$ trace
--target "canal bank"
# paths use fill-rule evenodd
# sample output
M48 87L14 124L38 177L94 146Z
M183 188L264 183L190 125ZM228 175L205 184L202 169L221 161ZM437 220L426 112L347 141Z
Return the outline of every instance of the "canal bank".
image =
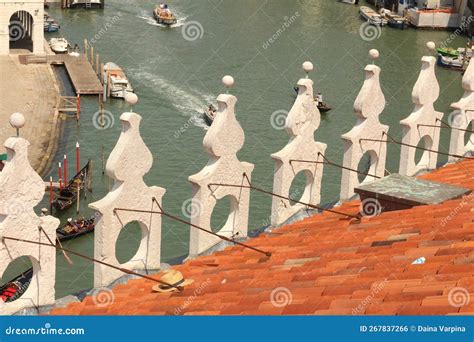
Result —
M26 126L20 130L20 135L30 141L29 158L32 165L39 174L43 174L48 171L57 149L57 142L60 132L60 119L57 107L59 99L59 88L54 75L49 64L44 63L38 64L22 64L19 60L19 55L12 54L0 57L0 100L0 140L4 141L15 133L14 129L9 125L9 118L12 113L19 112L26 117ZM6 153L3 145L0 149L1 153Z

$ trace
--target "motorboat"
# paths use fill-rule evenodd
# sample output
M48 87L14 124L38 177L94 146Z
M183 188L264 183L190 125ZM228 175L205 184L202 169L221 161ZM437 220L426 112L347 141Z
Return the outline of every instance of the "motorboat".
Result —
M209 107L204 110L203 115L204 119L209 126L212 125L217 113L217 109L213 106L215 105L210 104Z
M383 26L387 24L388 20L371 8L366 6L361 6L359 10L359 12L362 18L366 20L369 24L377 26Z
M153 12L153 15L158 24L166 25L169 26L177 23L177 19L172 13L169 8L167 4L161 4L155 8Z
M64 54L68 52L69 44L69 42L64 38L51 38L49 42L49 45L53 52L55 52L57 54Z
M116 98L120 98L125 99L127 93L133 93L134 91L130 83L123 70L116 64L112 62L105 63L104 69L107 75L105 82L107 83L107 88L111 87L110 88L110 96Z

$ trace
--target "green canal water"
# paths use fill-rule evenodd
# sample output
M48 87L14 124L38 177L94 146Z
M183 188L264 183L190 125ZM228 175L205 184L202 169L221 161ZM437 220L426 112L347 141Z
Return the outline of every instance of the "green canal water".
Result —
M324 116L315 137L328 145L327 158L337 163L342 163L343 144L340 136L351 129L355 122L353 103L364 79L364 66L369 62L368 49L378 48L381 56L376 62L382 69L381 82L388 103L380 121L390 126L390 134L397 139L402 135L399 121L412 111L411 92L419 72L421 55L428 53L424 44L431 39L439 44L449 37L450 32L383 28L378 39L368 42L360 38L359 29L362 23L356 6L325 0L303 1L274 0L270 1L249 1L214 0L206 1L176 0L169 3L180 19L175 28L160 27L153 22L151 13L157 2L107 0L105 10L64 10L53 8L48 11L61 23L60 35L81 46L84 39L95 40L94 46L102 62L113 61L124 68L140 99L134 110L143 117L141 132L154 157L153 169L145 177L147 184L164 187L167 191L163 201L164 209L183 218L182 205L191 195L191 186L187 178L201 169L209 159L201 147L206 128L198 113L220 93L225 92L221 82L222 75L231 74L235 79L235 85L231 92L238 97L236 115L245 132L246 142L238 158L256 164L252 182L266 189L272 189L274 165L270 155L285 146L289 135L271 126L271 115L276 111L289 110L294 100L293 86L304 74L301 68L302 61L311 60L316 67L310 76L315 82L314 90L319 90L334 109ZM97 97L83 98L80 130L73 120L66 121L59 150L51 174L56 178L57 164L65 153L70 157L69 174L73 174L75 142L80 141L83 163L89 157L94 163L93 192L88 195L87 202L98 200L106 194L112 182L101 173L102 148L107 156L115 145L121 129L119 115L128 108L121 100L109 100L105 109L114 115L115 123L107 130L96 130L92 118L98 107ZM93 264L73 256L74 266L67 265L62 255L58 254L57 267L56 294L60 297L92 286ZM188 249L189 227L164 218L162 232L162 260L168 262L185 255ZM435 108L448 114L450 104L462 96L461 73L437 68L437 75L442 89ZM252 192L249 230L254 230L268 223L272 198L265 195ZM339 196L341 169L326 166L322 185L322 203L337 201ZM132 227L120 240L117 251L122 260L132 257L138 244L138 236ZM65 243L66 247L93 256L93 234ZM391 172L397 172L400 146L390 145L386 168ZM184 39L183 28L192 21L198 22L198 36L196 40ZM223 223L228 207L219 204L214 222L216 228ZM441 149L448 150L449 131L442 130ZM301 195L304 180L299 176L294 187ZM453 40L452 46L464 46L466 37L460 37ZM82 215L91 215L86 202L82 202ZM60 217L63 222L76 212L72 210Z

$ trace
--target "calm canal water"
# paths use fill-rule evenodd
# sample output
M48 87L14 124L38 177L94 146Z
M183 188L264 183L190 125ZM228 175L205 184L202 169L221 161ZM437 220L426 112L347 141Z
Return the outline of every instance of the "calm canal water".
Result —
M82 44L84 38L91 40L96 36L95 51L99 53L103 62L113 61L125 69L139 97L139 103L133 109L143 117L141 132L154 157L154 166L146 178L147 184L161 186L167 189L163 202L165 209L184 218L181 205L191 196L191 185L186 179L206 165L208 157L203 151L202 140L206 131L198 113L220 93L224 92L220 79L225 74L233 75L237 83L231 92L238 97L237 116L246 133L246 143L239 155L240 159L256 164L253 182L266 189L272 189L274 163L269 155L279 150L288 142L288 136L284 131L273 128L270 121L271 113L280 110L289 110L294 99L292 87L303 74L301 67L302 61L311 60L316 68L311 75L316 87L335 108L323 118L315 139L328 144L327 158L341 164L343 147L340 135L351 129L355 122L353 103L364 79L364 65L370 62L367 56L369 48L378 48L382 56L376 63L382 68L381 81L388 104L380 120L390 126L390 133L397 138L401 136L399 121L412 111L411 92L420 69L420 57L427 52L425 44L429 39L441 44L451 33L441 31L401 30L383 28L379 38L368 43L359 37L360 20L357 7L326 0L302 1L273 0L269 1L205 1L175 0L169 4L181 20L173 29L155 25L150 15L157 2L107 0L105 10L66 10L53 8L48 11L61 23L61 34L72 43ZM91 120L98 107L97 97L83 99L80 130L73 121L66 121L56 162L60 162L64 153L69 155L71 175L74 167L74 147L77 140L81 142L83 162L89 157L94 163L93 193L88 195L88 202L100 199L106 194L111 183L101 172L101 151L103 147L107 156L115 145L121 129L119 116L127 107L122 101L110 100L105 107L115 117L115 124L107 130L96 130ZM70 267L58 253L56 291L58 298L92 286L93 264L73 257L74 265ZM162 258L165 262L187 254L189 227L165 218L163 222ZM452 71L437 69L442 91L435 108L446 113L450 113L449 104L462 96L461 75ZM251 193L250 230L256 229L267 223L270 212L271 198L259 193ZM325 167L322 189L323 203L338 200L341 169ZM120 258L132 257L137 246L138 236L131 232L119 242ZM70 248L93 256L93 234L65 244ZM202 27L202 37L193 41L183 39L184 24L197 21ZM395 173L398 168L399 146L389 146L387 169ZM217 209L216 226L223 223L227 209L224 204ZM264 45L285 23L292 21L273 43ZM440 148L447 150L449 133L444 131ZM454 39L453 46L465 45L465 37ZM82 202L82 215L92 214ZM62 216L62 221L76 214L72 211ZM296 187L302 189L302 179L298 178ZM56 163L50 174L56 177ZM114 23L105 30L107 22Z

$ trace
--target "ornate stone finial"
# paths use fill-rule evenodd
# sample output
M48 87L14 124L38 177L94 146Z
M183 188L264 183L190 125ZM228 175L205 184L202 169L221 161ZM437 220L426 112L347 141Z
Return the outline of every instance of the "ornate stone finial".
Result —
M203 144L206 151L210 156L208 163L200 172L187 178L192 183L193 191L192 204L194 208L190 216L192 224L211 231L219 229L219 234L228 237L237 236L241 238L247 237L250 192L248 188L231 187L211 185L222 183L240 185L248 185L254 166L248 163L239 161L236 154L243 146L245 139L243 130L235 116L235 105L238 98L229 94L222 94L217 97L218 108L214 121L204 138ZM220 239L197 229L191 227L189 254L193 257L207 250L221 241ZM223 227L211 227L211 221L212 213L218 201L226 198L230 199L231 210L226 223ZM223 83L230 85L233 84L233 80L229 75L223 78Z
M320 191L323 165L315 162L322 161L327 145L314 140L314 133L320 125L320 113L314 100L313 87L313 82L310 78L299 79L297 84L299 89L297 98L286 119L286 130L290 136L290 141L283 149L271 155L275 162L275 170L273 189L274 193L286 197L301 197L301 202L317 205L320 201ZM274 197L272 203L272 210L271 221L274 226L282 224L296 213L306 207L301 204L291 205L290 200ZM303 171L307 179L306 187L303 194L290 194L291 185L296 175ZM310 62L306 62L302 65L305 71L311 71L313 66ZM300 162L296 160L303 160L311 162Z
M310 77L308 76L309 72L313 71L314 66L313 65L310 61L305 61L302 65L302 67L304 71L306 74L306 78Z
M97 211L99 215L96 221L95 236L95 258L127 269L158 269L160 265L161 227L161 215L152 215L138 212L120 211L114 209L119 208L146 210L159 210L158 206L152 201L154 197L161 207L161 204L165 189L158 187L148 187L143 180L144 175L150 170L153 162L152 154L143 141L140 134L139 128L142 116L132 112L126 112L121 115L122 131L117 143L107 160L106 169L107 173L114 181L114 185L111 191L102 199L89 205L93 209ZM136 254L130 261L120 264L116 257L115 248L118 237L124 226L131 222L136 222L141 226L142 236L140 245ZM94 285L98 287L107 285L124 274L123 273L95 263L94 276Z
M361 89L354 103L354 112L358 119L357 124L347 133L341 136L345 144L344 153L343 166L347 168L342 170L341 189L340 197L343 201L351 198L354 194L354 188L360 184L375 179L372 175L383 177L385 168L387 143L366 141L361 139L383 140L387 138L383 135L388 132L388 126L380 124L379 117L385 107L385 98L380 85L380 75L381 69L377 66L373 64L365 66L365 80ZM357 173L348 169L357 170L360 162L365 153L370 156L369 175L360 183L359 178ZM370 50L369 54L375 59L379 55L377 50Z
M455 155L465 155L468 153L474 153L474 134L471 133L466 143L465 138L466 133L462 130L469 130L470 125L474 120L474 62L472 57L462 79L462 86L464 90L464 94L458 102L451 104L451 106L454 110L447 119L447 123L452 127L451 134L449 153ZM449 155L448 159L451 163L459 159Z
M227 93L229 93L229 89L234 86L234 78L232 76L228 75L227 75L223 77L222 80L223 85L227 88Z
M138 97L135 93L127 92L125 96L125 101L128 103L130 107L130 111L133 112L133 107L138 101Z
M403 175L412 176L420 171L432 169L436 168L438 154L434 152L424 151L420 161L416 163L415 158L416 148L405 146L408 145L417 146L420 141L424 141L424 148L437 151L439 144L440 129L427 126L439 126L439 120L443 118L443 113L437 112L434 108L434 104L438 98L440 89L435 72L436 58L432 56L423 56L421 60L422 64L421 70L412 92L412 100L415 106L412 113L406 118L400 121L403 127L403 135L402 142L407 145L401 145L400 164L399 173ZM434 44L431 41L428 46L432 48Z
M10 117L9 122L12 127L16 129L17 137L19 136L19 129L23 127L25 127L24 126L26 122L25 117L20 113L13 113Z
M44 243L48 241L45 233L54 241L57 228L59 224L59 220L51 216L44 216L40 217L35 214L34 209L43 199L45 186L42 179L33 169L28 160L28 141L19 137L11 137L4 143L8 156L8 161L0 174L0 275L4 272L11 262L23 256L29 257L33 265L33 275L32 280L28 288L21 298L9 303L0 300L0 315L12 314L26 307L45 305L54 303L55 297L55 261L56 255L54 247L39 248L33 244L4 239L4 237L10 237ZM16 127L21 127L21 121L14 122ZM42 227L44 232L40 232L38 227Z

